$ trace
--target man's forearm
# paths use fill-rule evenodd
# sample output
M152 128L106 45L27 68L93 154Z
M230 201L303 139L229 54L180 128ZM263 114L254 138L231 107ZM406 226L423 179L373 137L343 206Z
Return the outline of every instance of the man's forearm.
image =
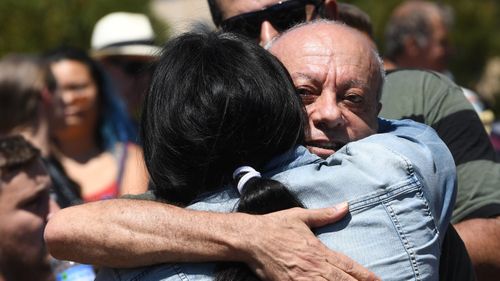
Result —
M474 219L466 220L456 224L455 227L460 236L464 242L473 264L479 281L490 280L498 280L498 276L500 276L500 217L485 219Z
M168 262L233 261L245 262L262 280L316 280L320 275L322 280L377 280L375 275L349 258L326 248L314 235L310 229L332 223L344 217L348 210L346 203L336 207L313 210L295 208L260 216L238 213L224 214L187 210L164 204L150 201L118 199L97 202L63 209L50 219L45 232L45 238L50 251L56 258L65 259L111 267L134 267Z
M192 211L156 202L137 200L118 199L91 203L64 209L57 213L50 219L45 232L45 238L51 254L58 258L113 267L132 267L167 262L222 260L232 259L242 262L242 258L238 251L241 247L236 244L245 236L241 231L242 223L252 222L253 216L239 213L227 214L223 216L215 213Z

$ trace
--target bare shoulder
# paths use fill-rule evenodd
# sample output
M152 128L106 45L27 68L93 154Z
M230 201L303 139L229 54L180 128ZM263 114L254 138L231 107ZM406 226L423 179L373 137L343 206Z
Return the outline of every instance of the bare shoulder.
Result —
M143 156L143 151L141 147L133 143L128 143L126 146L127 152L127 156L124 169L123 179L122 183L121 194L139 194L145 192L147 189L147 183L148 179L147 172Z
M126 144L127 152L127 156L128 154L127 160L131 159L135 159L141 161L143 161L143 152L142 148L138 145L134 143L128 143Z

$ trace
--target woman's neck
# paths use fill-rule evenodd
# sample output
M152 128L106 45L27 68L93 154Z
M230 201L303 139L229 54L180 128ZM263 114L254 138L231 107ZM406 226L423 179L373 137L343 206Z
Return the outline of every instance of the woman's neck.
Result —
M90 159L101 153L101 151L96 141L94 136L90 134L87 134L71 138L67 137L62 139L60 138L57 139L57 150L66 157L70 158L74 160L82 163L86 162Z

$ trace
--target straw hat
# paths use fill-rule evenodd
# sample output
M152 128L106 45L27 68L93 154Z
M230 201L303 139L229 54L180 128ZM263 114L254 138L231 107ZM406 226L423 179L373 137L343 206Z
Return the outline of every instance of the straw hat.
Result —
M154 45L155 35L150 22L146 15L142 14L123 12L115 12L107 15L102 18L95 24L91 41L91 53L93 57L98 58L108 56L124 55L127 56L157 56L161 48Z

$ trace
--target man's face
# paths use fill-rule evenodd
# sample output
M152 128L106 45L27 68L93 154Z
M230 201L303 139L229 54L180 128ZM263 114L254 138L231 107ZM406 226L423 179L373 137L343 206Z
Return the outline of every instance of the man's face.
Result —
M420 56L423 67L429 69L440 72L447 70L448 66L448 61L450 54L450 49L449 42L448 33L447 29L442 21L439 16L440 15L436 15L431 18L432 35L429 39L427 46L420 50Z
M51 64L51 69L58 84L57 92L53 110L53 120L52 125L57 134L66 135L77 135L84 131L92 131L96 125L98 118L99 98L98 87L88 67L83 63L79 61L68 59L64 59Z
M281 31L290 27L299 22L311 20L315 15L317 8L313 2L292 0L285 1L275 0L218 0L217 3L222 14L223 21L227 19L234 19L235 16L246 15L245 19L241 18L233 24L229 24L230 27L223 25L226 30L246 35L251 37L260 41L261 45L264 45ZM335 0L318 1L317 3L323 3L317 5L323 5L327 4L330 9L334 9L336 14L336 4ZM266 11L258 15L253 12ZM239 32L244 29L248 32Z
M36 159L19 169L13 170L7 170L3 169L0 179L0 269L1 273L6 269L11 272L22 272L26 270L30 270L39 274L40 280L43 273L50 274L50 267L48 261L48 256L43 239L43 233L48 214L56 209L55 203L49 199L49 190L51 183L46 171L39 159Z
M309 119L310 130L306 135L307 146L311 152L325 158L332 154L348 142L361 139L377 132L378 127L377 116L380 109L380 105L376 97L376 90L380 82L378 70L379 65L371 48L370 42L358 32L342 26L338 26L322 23L303 27L286 34L273 45L270 50L285 66L289 72L306 108Z

